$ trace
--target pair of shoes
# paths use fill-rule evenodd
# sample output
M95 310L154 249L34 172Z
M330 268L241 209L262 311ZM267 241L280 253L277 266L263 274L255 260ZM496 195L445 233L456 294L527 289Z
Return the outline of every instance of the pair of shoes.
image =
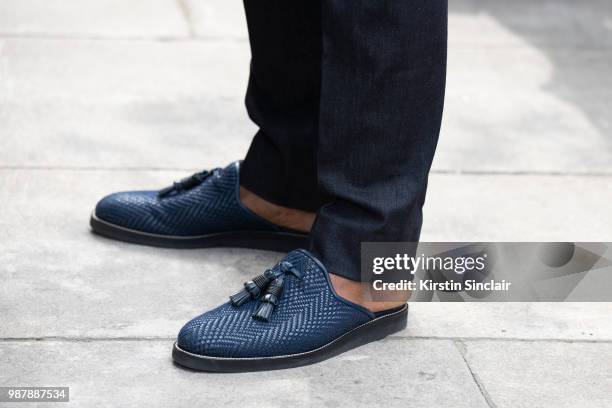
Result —
M276 265L249 281L224 304L189 321L180 331L171 353L176 364L196 370L220 372L241 372L289 368L315 363L404 329L407 323L408 305L376 314L341 297L335 291L325 266L306 250L298 249L292 251ZM229 246L284 250L304 246L306 235L278 227L252 213L241 204L239 198L239 162L225 168L196 174L160 191L129 192L112 194L99 202L91 218L91 225L94 232L111 238L148 245L181 248Z

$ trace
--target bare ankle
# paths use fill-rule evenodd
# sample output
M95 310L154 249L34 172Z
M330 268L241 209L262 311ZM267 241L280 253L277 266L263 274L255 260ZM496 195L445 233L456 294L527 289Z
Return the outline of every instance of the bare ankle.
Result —
M316 214L311 212L280 206L267 201L242 186L240 188L240 199L242 204L257 215L278 226L303 232L310 232L316 216Z
M330 273L330 278L335 291L340 296L345 299L362 306L373 312L383 311L404 305L408 300L410 296L410 292L408 291L402 292L403 299L395 301L372 301L368 295L368 284L350 280L341 276Z

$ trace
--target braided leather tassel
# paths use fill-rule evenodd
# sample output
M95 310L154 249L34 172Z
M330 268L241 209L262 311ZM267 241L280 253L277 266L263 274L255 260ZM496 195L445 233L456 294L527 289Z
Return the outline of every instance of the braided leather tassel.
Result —
M214 173L210 171L205 170L203 171L184 178L177 182L174 182L173 185L162 189L158 193L158 197L162 198L166 196L175 191L188 190L198 185L208 177Z
M176 187L174 185L161 189L158 193L158 197L161 198L162 198L168 195L172 192L176 190Z
M269 282L273 280L274 276L270 270L267 270L263 275L259 275L252 280L244 283L244 288L235 294L230 296L230 300L233 306L238 307L250 300L258 298L263 290L265 289Z
M302 273L295 267L290 262L284 261L280 264L282 270L287 273L291 273L292 274L297 278L301 280L302 278Z
M253 314L253 318L263 321L268 321L282 294L283 290L283 277L278 277L269 284L266 290L265 294L261 300L257 308Z

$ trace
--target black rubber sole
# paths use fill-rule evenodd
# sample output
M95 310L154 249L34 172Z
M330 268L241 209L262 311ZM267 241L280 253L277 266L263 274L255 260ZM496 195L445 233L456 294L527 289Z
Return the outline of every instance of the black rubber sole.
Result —
M188 237L152 234L126 228L102 220L92 214L90 221L91 228L95 233L108 238L143 245L168 248L185 249L219 247L233 247L258 249L288 252L300 248L306 248L308 235L295 232L251 231L236 231Z
M173 347L172 356L175 363L194 370L213 372L245 372L284 369L313 364L330 358L352 349L383 338L404 329L407 325L408 311L408 304L399 310L374 319L350 331L329 343L315 350L297 354L270 357L252 358L225 358L211 357L193 354L183 350L175 343Z

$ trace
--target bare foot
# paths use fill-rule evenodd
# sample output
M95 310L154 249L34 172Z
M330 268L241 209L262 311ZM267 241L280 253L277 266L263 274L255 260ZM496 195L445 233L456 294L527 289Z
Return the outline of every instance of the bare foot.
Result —
M402 306L407 302L410 296L410 291L406 291L402 292L403 299L396 301L372 301L368 295L368 285L364 283L353 281L338 275L330 274L330 278L334 288L338 295L345 299L362 306L373 312L378 312Z
M265 200L254 193L241 186L240 189L240 199L243 205L259 216L276 225L286 228L307 233L310 232L316 216L316 213L307 212L302 210L279 206Z
M276 225L295 230L308 233L311 229L317 214L290 208L277 205L267 201L252 192L241 186L240 189L240 199L243 205L259 216ZM373 301L369 299L367 285L336 275L330 273L330 278L334 288L338 295L352 302L360 305L374 312L386 310L401 306L407 302L411 292L405 292L405 301Z

